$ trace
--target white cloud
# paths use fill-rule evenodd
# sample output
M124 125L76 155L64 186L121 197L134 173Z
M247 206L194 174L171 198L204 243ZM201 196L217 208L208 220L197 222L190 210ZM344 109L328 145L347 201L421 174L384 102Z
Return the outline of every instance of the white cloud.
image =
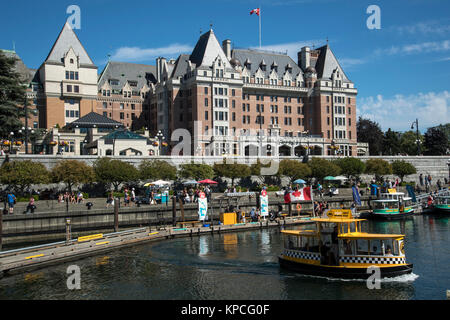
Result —
M373 97L361 98L358 103L358 115L379 123L383 130L390 128L397 131L405 131L409 130L413 121L418 117L420 130L424 130L429 127L450 122L448 111L450 107L450 91L437 92L439 93L432 92L415 94L406 96L399 94L387 99L380 95Z
M160 56L165 56L176 57L182 53L191 52L193 48L189 45L175 43L170 45L166 47L156 48L125 47L122 47L115 50L111 57L112 60L121 61L130 61L134 62L143 61L149 61L154 59Z
M437 21L429 21L425 22L419 22L415 24L403 26L394 26L388 29L395 31L400 35L419 35L417 34L428 35L432 34L437 35L443 35L450 32L450 25L444 24Z
M384 48L375 50L374 54L375 56L394 55L404 55L425 53L446 51L450 50L450 40L444 40L442 41L424 42L422 43L410 44L399 46L392 46L388 48Z

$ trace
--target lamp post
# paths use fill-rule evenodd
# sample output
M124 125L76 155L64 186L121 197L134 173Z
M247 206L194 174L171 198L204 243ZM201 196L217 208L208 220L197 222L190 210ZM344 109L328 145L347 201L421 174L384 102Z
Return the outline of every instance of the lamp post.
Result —
M60 148L60 133L58 133L58 142L57 155L59 155L61 153Z
M417 148L418 152L417 150L417 155L420 155L421 152L420 147L419 131L418 126L418 120L416 117L416 121L413 122L411 126L411 130L413 130L415 125L416 129L416 138Z
M14 132L10 132L10 138L11 136L10 141L10 152L8 153L12 154L14 139Z
M162 141L164 138L164 136L160 129L155 138L156 139L158 139L159 145L159 156L161 155L162 151Z

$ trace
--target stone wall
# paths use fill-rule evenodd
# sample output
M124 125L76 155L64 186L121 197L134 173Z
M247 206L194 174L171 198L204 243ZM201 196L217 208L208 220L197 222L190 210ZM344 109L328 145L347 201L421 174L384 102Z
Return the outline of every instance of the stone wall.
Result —
M417 170L417 174L405 177L405 181L418 181L419 174L427 175L430 174L433 178L432 182L434 185L439 178L443 182L444 177L449 178L449 172L450 156L366 156L358 158L364 161L377 158L392 162L395 160L404 160L414 165ZM182 164L191 162L212 164L216 162L222 162L225 157L184 157L180 156L176 157L162 156L158 157L140 156L117 156L113 158L131 163L137 167L143 161L156 159L161 160L165 160L178 167ZM63 159L70 159L83 161L91 166L98 156L78 156L26 155L11 155L9 160L30 160L40 162L50 169L59 161ZM235 157L235 162L248 164L255 163L258 157ZM287 159L300 159L295 157L282 157L276 158L264 157L260 157L261 160L268 159L276 160ZM333 156L319 156L329 160L337 158ZM370 180L371 176L362 176L363 180ZM2 164L5 158L3 155L0 159ZM392 176L390 178L396 178Z

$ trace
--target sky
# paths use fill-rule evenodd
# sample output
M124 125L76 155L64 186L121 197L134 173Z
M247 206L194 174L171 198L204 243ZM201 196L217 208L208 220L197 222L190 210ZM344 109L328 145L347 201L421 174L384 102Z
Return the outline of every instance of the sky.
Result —
M29 68L38 68L46 58L53 44L67 19L72 19L75 12L67 9L74 4L80 9L80 29L74 30L90 56L101 72L108 60L148 64L154 65L156 57L177 58L180 53L191 53L201 33L209 30L211 25L219 41L230 39L234 48L259 48L259 21L257 15L250 15L251 9L261 8L262 49L286 52L296 61L298 51L305 45L318 47L326 44L327 40L349 79L354 82L358 90L357 103L358 115L378 122L383 130L408 131L415 120L419 119L419 128L423 133L429 127L449 122L450 88L450 0L393 0L389 1L343 0L208 0L177 1L133 0L125 1L107 0L54 0L26 1L2 1L0 15L0 49L14 49ZM380 11L370 10L374 4Z

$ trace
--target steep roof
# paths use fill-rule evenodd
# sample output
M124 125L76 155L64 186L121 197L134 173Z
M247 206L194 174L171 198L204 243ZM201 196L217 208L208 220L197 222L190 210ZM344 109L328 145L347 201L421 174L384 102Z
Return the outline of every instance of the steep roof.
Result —
M156 67L151 65L140 64L121 62L116 62L110 61L105 67L100 76L98 84L99 89L104 83L110 80L118 80L117 84L109 82L110 85L113 90L121 90L127 81L132 81L136 82L136 87L139 91L145 84L149 87L151 83L156 83Z
M45 61L54 62L60 63L71 46L80 60L80 64L95 66L93 62L90 58L80 41L68 22L66 22Z
M77 126L81 128L90 128L94 127L94 125L99 128L113 128L117 126L117 127L122 128L123 124L119 122L113 120L100 114L93 112L91 112L86 115L78 119L67 125L68 128L73 128Z
M188 65L188 61L190 58L190 56L186 54L181 54L176 61L175 64L171 77L176 78L177 78L184 75L186 72Z
M9 58L13 58L16 60L14 68L16 72L20 74L21 78L24 82L29 83L33 78L36 72L36 70L27 68L23 61L15 51L0 49L5 56Z
M351 81L347 77L335 56L328 44L324 46L316 49L320 51L315 67L319 79L330 79L333 72L337 67L342 75L344 81Z
M276 65L278 77L281 78L284 74L288 65L292 68L292 76L295 77L299 74L303 74L301 69L289 55L267 52L261 50L251 49L234 49L232 52L232 58L239 60L242 66L245 67L246 60L251 62L250 74L254 74L260 68L261 62L265 63L266 67L266 71L262 71L267 78L272 71L271 67Z
M202 65L205 66L211 66L214 61L217 57L219 55L223 62L229 62L212 29L200 37L193 51L190 56L189 60L193 63L198 67Z

